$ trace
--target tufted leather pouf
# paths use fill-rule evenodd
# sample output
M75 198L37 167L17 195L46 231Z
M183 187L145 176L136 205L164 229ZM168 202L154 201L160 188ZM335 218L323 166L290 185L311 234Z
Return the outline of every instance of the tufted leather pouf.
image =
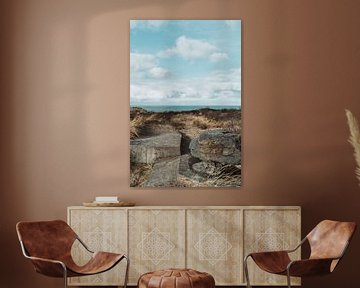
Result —
M138 288L215 288L215 281L212 275L204 272L200 272L195 270L189 269L168 269L145 273L141 276L138 281Z

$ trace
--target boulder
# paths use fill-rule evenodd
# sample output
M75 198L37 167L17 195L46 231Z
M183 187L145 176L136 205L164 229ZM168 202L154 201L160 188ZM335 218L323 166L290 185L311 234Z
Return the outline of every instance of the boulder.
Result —
M180 159L179 168L179 172L178 170L179 175L190 179L190 180L200 182L204 182L207 178L194 172L191 167L197 162L199 162L199 160L198 159L193 157L189 154L183 154L185 155L181 155Z
M171 187L176 186L177 179L179 167L180 157L174 157L176 158L166 159L155 163L150 174L148 178L144 183L144 187Z
M181 134L177 133L167 133L162 135L139 139L135 139L130 141L130 159L132 163L146 163L150 164L154 163L158 160L164 158L171 157L180 156Z
M235 133L229 132L225 130L221 129L217 129L213 130L208 130L202 133L198 136L191 140L190 145L190 149L191 155L204 161L213 161L218 162L224 164L240 164L241 157L240 153L241 149L240 140L240 135Z

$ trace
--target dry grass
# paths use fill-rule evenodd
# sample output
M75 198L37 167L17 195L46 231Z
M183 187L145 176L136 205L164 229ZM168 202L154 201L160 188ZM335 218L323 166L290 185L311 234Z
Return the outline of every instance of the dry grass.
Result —
M240 133L241 129L240 121L239 119L235 120L219 120L208 118L204 116L195 116L194 115L195 119L193 122L196 126L204 130L210 129L214 129L218 128L223 129L230 132L236 133Z
M184 176L178 176L177 182L176 183L176 187L187 187L185 188L193 187L191 188L198 187L207 187L202 183L204 182L199 182Z
M144 184L151 172L153 167L153 165L149 164L137 164L131 163L130 183L130 187L143 187Z
M140 115L130 120L130 139L134 139L139 137L139 132L141 128L144 124L146 121L146 120L145 116L141 115Z
M230 132L237 133L241 132L241 119L216 119L203 115L182 114L178 114L171 118L171 122L178 126L186 126L184 127L195 126L203 130L220 128Z
M212 178L207 181L210 188L211 187L239 187L241 183L241 169L240 165L226 165L222 167L221 172L218 176Z
M143 136L149 136L146 134L156 134L167 133L170 131L180 131L186 134L190 133L190 137L198 134L205 130L212 129L223 129L230 132L241 134L241 126L240 111L205 111L169 112L157 113L134 110L131 114L130 125L130 137L133 139Z
M355 160L357 164L355 171L356 176L359 181L359 186L360 184L360 131L359 126L357 120L352 113L348 110L346 110L346 114L349 128L350 132L350 136L348 140L353 147L354 149L354 154Z
M222 167L221 172L218 176L209 178L209 179L203 182L199 182L197 181L183 176L178 178L177 185L179 187L240 187L241 183L241 169L240 165L226 165Z

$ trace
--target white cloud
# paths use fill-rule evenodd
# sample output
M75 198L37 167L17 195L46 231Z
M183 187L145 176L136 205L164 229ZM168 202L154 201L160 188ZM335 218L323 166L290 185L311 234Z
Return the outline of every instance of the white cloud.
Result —
M156 57L150 54L132 53L130 53L130 67L132 72L141 71L147 70L152 68L156 66Z
M131 103L132 105L138 103L150 103L154 105L159 104L161 103L161 99L165 96L163 91L159 89L155 86L150 83L147 85L130 85L130 95Z
M146 78L152 78L159 79L166 78L170 76L170 72L166 69L158 65L158 59L154 55L148 54L134 53L130 53L130 74L131 78L135 80L136 82Z
M177 55L186 59L189 60L200 58L206 58L210 56L214 52L218 51L217 47L205 41L194 39L189 38L183 35L177 38L175 47L166 50L158 54L163 57L168 57L173 55Z
M154 30L159 28L167 23L167 20L130 20L130 29L140 29L144 30L147 29Z
M240 94L241 88L240 69L232 69L225 71L217 71L205 77L178 79L175 81L170 81L162 79L143 79L135 84L133 83L130 88L131 101L131 105L141 104L144 105L148 104L155 105L240 105Z
M157 66L152 68L149 71L149 73L151 77L160 79L169 76L169 71L167 69L160 67Z
M226 20L225 23L229 28L234 29L240 24L240 20Z
M223 61L228 59L228 55L222 52L215 46L205 41L196 39L189 38L183 35L177 38L175 46L166 50L159 52L157 56L166 58L175 55L179 56L187 60L202 59L209 59L214 62Z
M210 60L213 62L217 62L227 60L229 59L228 55L225 53L217 52L210 55Z

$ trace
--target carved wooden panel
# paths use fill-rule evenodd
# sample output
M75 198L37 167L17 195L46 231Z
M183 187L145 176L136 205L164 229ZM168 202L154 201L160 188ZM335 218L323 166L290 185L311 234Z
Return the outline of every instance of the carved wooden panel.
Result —
M110 210L100 209L86 209L82 210L69 210L68 221L73 229L92 251L103 251L119 253L126 253L127 249L127 217L125 209L114 209ZM91 276L69 278L69 285L122 285L124 280L125 266L125 261L123 261L111 270L107 272ZM72 255L76 263L85 264L88 260L90 256L88 252L76 241L73 246L72 251Z
M244 249L245 255L252 252L270 251L291 249L296 247L299 244L301 235L300 226L300 209L263 209L259 210L244 210ZM252 259L249 259L249 271L250 281L252 285L286 285L286 277L267 273L259 269ZM300 259L300 249L294 253L293 258ZM299 278L292 278L292 284L300 284Z
M243 273L243 259L245 255L251 252L294 248L300 241L300 216L301 211L299 207L259 207L255 206L207 207L183 207L142 207L120 208L97 208L69 207L68 212L68 222L90 248L94 250L112 251L128 254L130 258L129 285L136 285L140 275L147 272L167 268L189 268L210 273L215 277L216 285L246 285ZM125 261L107 273L86 277L70 278L69 285L96 286L122 285L125 271ZM286 285L286 277L265 273L255 266L253 261L249 259L249 268L251 284L273 286ZM75 244L72 251L75 261L80 264L86 262L89 256L79 245ZM292 284L299 285L300 281L296 278ZM300 249L294 257L300 259Z
M238 285L242 283L242 262L243 257L242 250L242 210L187 210L187 267L196 267L196 270L205 271L213 275L217 285Z
M129 210L129 256L131 260L131 268L129 278L130 283L135 284L141 274L151 271L168 268L185 268L185 210L155 210L143 209L145 210Z

